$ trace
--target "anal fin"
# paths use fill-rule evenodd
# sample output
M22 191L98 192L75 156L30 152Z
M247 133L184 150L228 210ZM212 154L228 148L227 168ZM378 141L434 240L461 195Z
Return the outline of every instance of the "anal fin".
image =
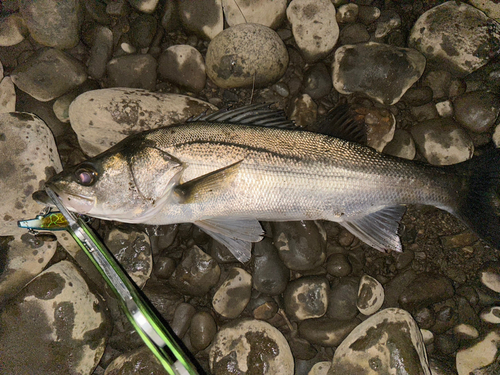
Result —
M231 252L240 262L244 263L250 260L252 242L258 242L263 238L264 232L259 222L255 219L221 218L215 218L193 222L204 231L218 241L227 247Z
M395 206L393 207L386 207L373 213L348 221L340 222L341 225L368 245L380 251L384 252L388 250L399 252L403 251L398 233L399 225L402 217L407 208L403 206Z

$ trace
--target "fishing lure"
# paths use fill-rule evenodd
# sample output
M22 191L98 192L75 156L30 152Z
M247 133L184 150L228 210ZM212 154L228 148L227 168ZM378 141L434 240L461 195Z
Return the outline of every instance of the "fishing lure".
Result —
M121 267L107 248L95 235L91 229L85 222L81 216L76 216L67 210L54 192L46 188L47 193L54 202L59 211L46 210L34 219L22 220L18 221L18 226L27 229L33 233L40 231L56 231L65 230L69 232L74 239L89 257L94 265L119 299L123 311L141 338L163 366L169 375L199 375L197 369L189 357L180 346L174 336L148 302L128 275Z

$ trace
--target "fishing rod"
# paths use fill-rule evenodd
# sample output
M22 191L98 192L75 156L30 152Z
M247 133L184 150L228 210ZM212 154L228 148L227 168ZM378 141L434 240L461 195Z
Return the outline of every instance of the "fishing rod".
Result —
M59 211L47 211L32 219L18 221L18 226L34 232L42 230L56 231L65 230L69 233L87 255L119 300L123 311L143 341L163 366L169 375L200 375L196 367L163 323L158 314L154 312L147 300L142 294L130 277L122 268L105 245L101 242L82 218L68 211L59 198L50 188L46 188L47 194L53 201Z

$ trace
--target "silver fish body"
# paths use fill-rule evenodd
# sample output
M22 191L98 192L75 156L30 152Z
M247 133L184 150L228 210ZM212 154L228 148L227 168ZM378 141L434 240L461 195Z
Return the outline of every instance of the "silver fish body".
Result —
M328 220L338 222L370 245L380 250L402 250L397 234L399 222L407 204L423 204L436 206L460 217L470 225L462 207L470 185L467 172L472 167L438 167L388 156L361 145L325 135L305 131L221 122L208 122L203 120L161 128L131 136L106 152L54 178L49 184L71 209L96 217L134 223L165 224L188 222L194 223L230 248L239 260L246 261L250 256L250 243L260 240L263 233L258 221ZM90 184L81 184L82 173L88 173L95 180ZM492 173L493 182L497 183L497 166ZM498 152L493 155L498 159Z

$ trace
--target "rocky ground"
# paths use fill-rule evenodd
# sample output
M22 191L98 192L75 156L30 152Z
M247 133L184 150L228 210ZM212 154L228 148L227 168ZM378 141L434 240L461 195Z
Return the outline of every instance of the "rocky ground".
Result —
M53 174L103 151L134 132L182 122L205 111L268 101L286 112L298 127L314 131L318 121L337 104L349 103L352 112L365 126L368 145L381 152L436 165L456 164L500 146L500 58L500 5L495 1L264 0L250 1L65 0L36 2L7 0L0 3L0 176L3 205L0 209L0 368L1 374L166 374L147 349L119 309L118 304L85 255L65 232L32 235L17 227L17 220L35 217L44 207L30 197ZM186 224L157 227L94 220L90 223L207 374L477 374L500 374L500 252L482 241L453 216L432 206L409 206L401 224L402 253L381 253L366 245L338 224L327 222L263 223L267 238L255 244L249 264L240 264L225 248L195 226Z

